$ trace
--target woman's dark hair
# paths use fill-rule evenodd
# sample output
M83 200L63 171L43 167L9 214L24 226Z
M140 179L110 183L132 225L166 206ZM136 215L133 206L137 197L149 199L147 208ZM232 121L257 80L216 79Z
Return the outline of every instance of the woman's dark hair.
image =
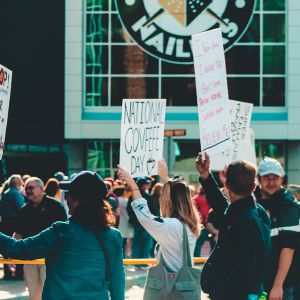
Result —
M76 222L94 231L97 230L103 231L110 227L115 225L115 217L112 211L111 205L100 197L96 195L92 196L87 195L85 199L79 199L81 202L75 210L74 214L72 215L72 219Z
M45 192L48 196L53 197L55 197L56 194L59 189L59 181L57 179L53 178L49 178L45 186Z

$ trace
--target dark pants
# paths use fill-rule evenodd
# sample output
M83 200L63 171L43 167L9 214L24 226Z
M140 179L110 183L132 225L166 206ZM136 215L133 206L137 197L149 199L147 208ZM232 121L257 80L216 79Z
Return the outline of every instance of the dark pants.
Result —
M134 226L134 235L132 243L132 258L149 258L151 249L152 248L153 240L149 233L139 224L138 224Z
M206 240L207 240L208 236L209 233L207 229L203 228L201 231L200 235L197 240L196 243L194 252L194 256L196 257L200 257L201 255L201 249Z

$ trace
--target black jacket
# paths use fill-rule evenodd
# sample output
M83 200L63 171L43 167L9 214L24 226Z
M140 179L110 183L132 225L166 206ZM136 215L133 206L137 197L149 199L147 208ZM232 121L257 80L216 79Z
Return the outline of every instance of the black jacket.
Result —
M201 278L201 286L204 292L209 293L212 299L223 300L233 299L240 300L247 300L247 295L251 294L260 295L267 264L267 260L270 250L270 221L266 212L260 205L256 205L252 196L242 198L229 205L220 190L211 174L207 179L201 182L208 201L220 220L219 236L218 241L212 253L203 268Z
M287 190L282 189L276 193L269 199L262 199L258 202L270 213L271 225L271 236L272 246L268 269L265 281L265 289L268 293L271 289L277 272L279 259L282 248L290 248L295 250L292 263L284 283L284 287L289 287L299 283L300 257L299 248L300 250L300 205Z

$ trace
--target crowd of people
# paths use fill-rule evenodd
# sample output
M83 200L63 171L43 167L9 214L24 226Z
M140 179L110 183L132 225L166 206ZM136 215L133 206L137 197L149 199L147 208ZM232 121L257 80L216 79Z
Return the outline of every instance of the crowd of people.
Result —
M124 299L125 281L123 258L144 258L157 257L160 264L149 269L146 282L144 299L200 299L200 280L202 289L213 300L256 300L265 291L270 299L300 300L300 204L300 186L294 184L283 186L284 172L279 162L271 158L264 158L257 167L246 161L233 162L215 178L210 171L210 158L206 153L196 157L195 171L199 173L199 184L189 184L179 176L169 177L168 169L164 161L160 161L158 167L159 177L139 177L134 179L120 166L115 178L102 178L96 173L86 170L68 177L59 171L44 184L40 178L28 175L14 174L2 185L0 207L0 253L5 257L24 259L45 258L45 265L20 265L4 265L4 279L25 279L31 300L50 299ZM204 243L209 244L212 252L200 275L200 270L193 267L193 256L200 256ZM136 265L140 269L148 269L148 265Z

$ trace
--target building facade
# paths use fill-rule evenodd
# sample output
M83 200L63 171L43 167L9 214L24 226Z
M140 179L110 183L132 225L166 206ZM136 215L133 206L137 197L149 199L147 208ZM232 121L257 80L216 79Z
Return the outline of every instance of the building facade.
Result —
M186 129L186 135L166 141L165 155L170 157L172 172L180 173L192 181L196 180L194 169L194 158L200 147L194 71L190 51L189 38L192 33L217 27L222 29L224 40L229 95L230 99L254 103L251 127L255 134L257 160L266 155L278 158L282 163L288 175L290 183L300 183L300 89L300 4L299 0L215 1L178 1L128 0L124 1L102 0L65 0L65 139L69 173L86 168L97 171L104 176L112 176L119 159L120 125L122 98L167 98L166 129Z

